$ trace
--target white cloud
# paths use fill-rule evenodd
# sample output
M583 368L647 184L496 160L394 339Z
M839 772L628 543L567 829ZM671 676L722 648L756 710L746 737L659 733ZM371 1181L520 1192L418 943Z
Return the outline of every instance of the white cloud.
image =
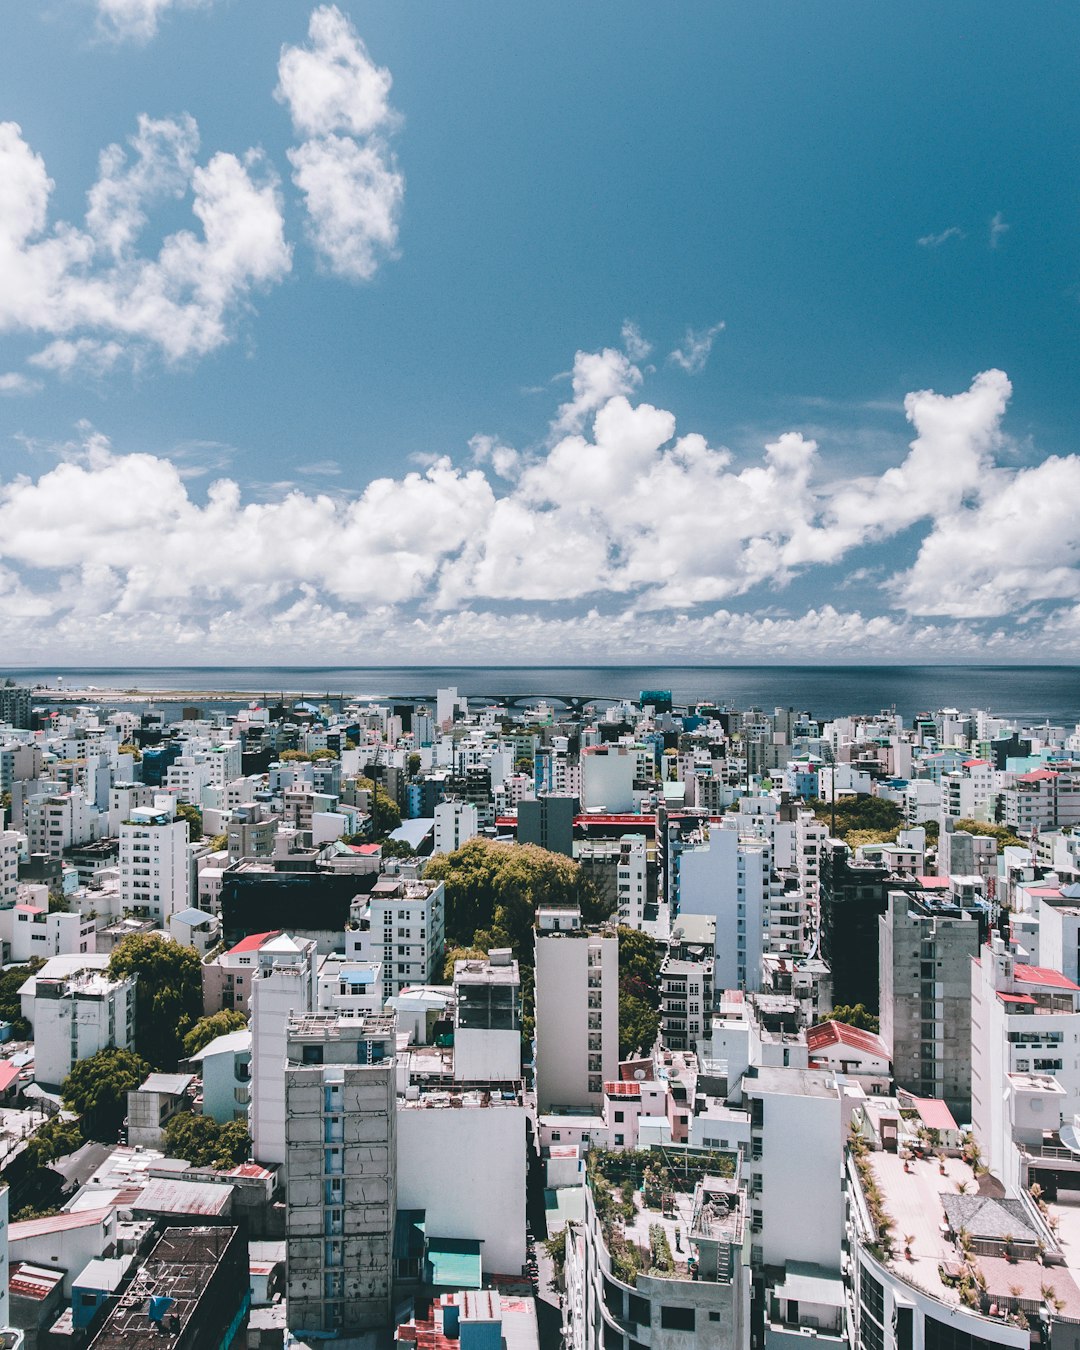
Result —
M370 280L383 260L395 257L405 183L386 138L400 121L389 102L392 75L372 61L362 40L346 16L334 5L321 5L310 16L307 47L283 46L278 66L279 82L274 96L288 106L295 132L306 139L287 153L293 168L293 181L305 199L308 237L320 260L333 274L354 281Z
M336 135L307 141L288 152L295 184L305 196L308 218L308 235L315 249L332 273L350 280L370 280L384 259L395 257L400 210L404 197L404 180L381 147Z
M951 226L936 234L930 234L920 237L917 241L918 246L926 248L938 248L953 238L962 239L966 237L964 232L959 226Z
M642 373L622 352L612 348L607 348L599 353L577 351L571 377L572 399L560 406L552 428L555 433L579 430L587 418L611 398L630 393L642 383Z
M989 245L991 249L997 249L1004 235L1011 229L1011 225L1005 221L1001 211L997 211L991 219L989 227Z
M235 323L255 289L279 282L291 266L274 173L257 152L214 154L204 166L197 163L198 130L191 117L155 120L142 115L128 152L116 144L102 152L98 179L88 192L88 208L82 228L62 221L47 229L48 203L53 186L41 157L31 150L15 123L0 123L0 331L23 330L57 339L35 358L40 368L67 371L84 359L98 371L116 363L122 351L133 358L152 350L174 363L202 356L231 340ZM138 245L152 207L161 200L189 195L200 232L182 229L164 238L156 255L140 252Z
M392 79L389 71L375 65L350 20L334 5L320 5L310 15L308 34L309 47L286 46L282 50L278 66L279 83L275 97L288 105L295 130L303 137L316 137L335 131L361 138L391 123L395 117L388 100Z
M132 40L144 42L155 36L161 19L168 10L185 8L190 9L208 4L211 0L96 0L99 23L106 34L119 40Z
M631 361L637 362L645 360L651 353L653 349L653 344L643 337L638 324L630 319L625 319L622 326L621 335L625 350Z
M672 351L667 359L689 374L696 375L703 371L710 355L715 338L726 327L722 321L707 329L698 331L688 328L682 346Z
M42 387L42 383L18 372L0 373L0 396L18 396L29 395L39 392Z
M485 658L484 640L518 656L648 650L660 656L827 654L873 650L877 656L1031 654L1042 640L1071 651L1080 644L1080 629L1061 608L1080 604L1080 548L1070 516L1080 492L1080 457L1052 458L1032 468L1002 467L996 460L1010 384L1000 371L983 372L960 394L912 393L904 404L915 434L904 458L878 475L832 481L816 442L792 430L771 439L757 461L736 463L729 451L678 427L671 411L630 399L642 377L624 353L608 350L576 355L571 400L558 411L552 443L525 455L487 435L473 438L468 468L437 457L420 471L351 486L335 462L313 460L298 472L332 477L334 493L270 484L256 501L225 477L196 498L190 463L147 454L120 455L92 428L48 472L0 484L0 611L22 614L10 639L20 649L81 634L80 650L117 627L130 639L154 631L158 655L194 642L214 652L264 650L271 636L292 652L289 624L311 624L304 641L329 653L370 636L390 660L393 633L431 653ZM903 556L862 553L847 570L849 585L877 580L892 614L841 613L826 603L794 615L708 608L753 594L769 602L794 578L921 525L926 536ZM1011 616L1034 613L1041 605L1053 622L1025 624L1022 648ZM551 610L585 603L598 607L586 619Z

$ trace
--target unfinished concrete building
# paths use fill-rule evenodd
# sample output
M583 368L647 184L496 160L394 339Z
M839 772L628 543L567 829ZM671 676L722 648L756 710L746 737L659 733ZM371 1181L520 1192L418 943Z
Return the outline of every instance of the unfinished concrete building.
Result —
M394 1057L396 1023L394 1015L311 1014L289 1020L285 1075L286 1113L287 1290L288 1324L291 1330L315 1333L353 1332L390 1325L391 1313L393 1238L397 1204Z

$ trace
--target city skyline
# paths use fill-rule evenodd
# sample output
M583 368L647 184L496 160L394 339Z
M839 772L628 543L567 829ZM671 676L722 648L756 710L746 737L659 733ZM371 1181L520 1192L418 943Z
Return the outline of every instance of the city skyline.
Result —
M469 3L449 15L431 6L91 0L10 12L0 73L0 612L11 662L329 660L363 651L384 662L680 661L1061 661L1080 654L1080 575L1071 514L1080 486L1075 427L1076 263L1068 150L1079 115L1065 97L1071 16L1015 15L1007 6L914 7L890 20L838 6L823 19L791 4L762 15L691 5L675 19L632 5L613 23L560 4L527 16Z

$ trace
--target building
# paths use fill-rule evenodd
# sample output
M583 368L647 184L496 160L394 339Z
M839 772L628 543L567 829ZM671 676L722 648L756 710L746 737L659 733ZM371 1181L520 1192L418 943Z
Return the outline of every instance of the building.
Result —
M287 1319L291 1331L345 1333L389 1326L392 1306L392 1267L396 1213L395 1018L391 1015L362 1017L316 1014L289 1020L284 1076L288 1121L286 1171L287 1243Z
M535 959L537 1068L536 1073L537 1109L544 1113L556 1108L600 1108L604 1082L618 1077L618 939L614 929L587 929L582 926L580 911L575 908L550 908L537 911Z
M657 1166L669 1169L669 1186L659 1186L642 1172L651 1159L649 1154L610 1154L591 1173L585 1188L585 1220L568 1230L566 1264L566 1327L564 1343L570 1350L698 1350L750 1350L751 1270L743 1255L747 1200L738 1176L738 1156L669 1145L652 1151ZM615 1223L610 1210L598 1197L609 1197L632 1179L632 1216Z
M247 1121L251 1094L252 1032L246 1028L216 1038L190 1059L190 1063L198 1066L202 1081L202 1113L222 1125L237 1120Z
M0 723L19 729L29 729L31 725L31 690L27 687L22 687L9 683L0 684Z
M980 925L975 912L932 897L891 890L886 913L879 918L880 1034L891 1056L896 1084L918 1096L944 1099L957 1120L970 1119L971 1077L971 960L979 953Z
M453 798L442 801L434 808L434 853L450 853L479 834L479 818L477 809L474 804Z
M131 817L120 825L120 865L121 895L123 906L138 915L146 915L165 924L175 912L189 908L191 904L191 869L189 859L187 822L150 808L134 808Z
M55 956L19 987L23 1016L31 1023L35 1048L34 1072L37 1083L57 1086L63 1083L75 1062L108 1047L129 1048L134 1044L136 976L113 979L105 972L110 958L106 955Z
M519 968L509 949L493 949L486 960L456 960L454 968L454 1076L457 1081L477 1083L515 1082L521 1079L521 1020Z
M675 850L672 922L684 915L710 915L716 920L715 949L715 979L716 987L761 990L763 954L768 933L773 865L772 843L766 838L741 833L738 828L712 828L707 839L694 837Z
M247 1241L241 1229L232 1226L166 1227L145 1260L134 1267L134 1274L90 1343L90 1350L130 1350L167 1343L169 1350L201 1350L205 1347L239 1345L245 1336L250 1298Z
M316 1005L318 961L315 941L294 938L282 932L262 943L255 953L254 979L251 995L252 1072L250 1122L253 1157L262 1164L280 1164L286 1161L286 1099L283 1072L290 1020L313 1011Z
M833 974L833 995L837 1005L862 1004L874 1014L879 1009L878 966L879 919L886 911L889 891L903 887L902 880L893 876L887 866L852 861L848 845L830 838L820 854L820 907L821 953Z
M1040 1074L1054 1078L1065 1093L1059 1109L1067 1120L1080 1110L1080 1066L1073 1051L1080 1034L1080 987L1058 971L1021 962L996 932L971 964L972 992L971 1017L971 1119L973 1131L989 1169L1007 1183L1015 1177L1015 1160L1010 1144L1009 1075Z
M60 858L66 850L78 845L89 843L98 836L98 813L81 787L77 786L66 792L31 795L26 804L26 823L29 851Z
M713 1004L713 974L714 962L711 943L708 950L692 960L669 952L665 957L660 968L661 1018L661 1036L664 1046L671 1050L688 1050L696 1048L697 1041L710 1035ZM638 1049L647 1054L652 1047L644 1046Z
M517 808L517 842L525 844L535 844L545 849L573 857L574 820L579 808L578 800L574 797L544 794L537 798L521 800Z
M445 917L445 888L443 882L421 881L414 866L406 866L396 871L386 871L372 888L346 954L381 964L384 1000L393 996L409 985L435 982L440 978L444 949Z

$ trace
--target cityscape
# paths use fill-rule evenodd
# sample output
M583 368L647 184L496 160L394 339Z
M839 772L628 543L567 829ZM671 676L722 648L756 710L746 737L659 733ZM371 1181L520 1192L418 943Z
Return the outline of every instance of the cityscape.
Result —
M462 1344L633 1350L637 1347L948 1346L1044 1346L1075 1336L1080 1305L1080 728L955 708L817 718L811 709L677 703L668 689L641 690L634 699L563 693L498 701L451 686L415 698L290 695L270 701L223 689L182 707L188 692L29 685L0 685L0 1062L5 1343L12 1346Z
M1080 5L1059 3L574 0L15 0L0 7L0 1350L1080 1350L1080 201Z

